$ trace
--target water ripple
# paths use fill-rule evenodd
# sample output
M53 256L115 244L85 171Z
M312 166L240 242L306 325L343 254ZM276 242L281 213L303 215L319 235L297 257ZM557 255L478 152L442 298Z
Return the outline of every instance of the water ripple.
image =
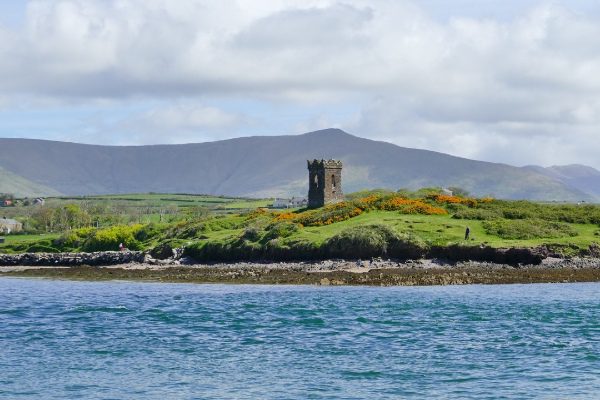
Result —
M594 398L600 391L600 284L578 284L384 288L159 284L120 282L72 282L0 278L0 399L178 399L203 398L269 399L460 398L487 399L518 398Z

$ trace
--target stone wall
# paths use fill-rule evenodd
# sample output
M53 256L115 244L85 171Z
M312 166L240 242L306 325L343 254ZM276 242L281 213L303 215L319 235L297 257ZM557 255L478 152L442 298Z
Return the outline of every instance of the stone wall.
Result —
M33 253L11 254L0 254L0 266L79 266L83 265L94 266L102 266L123 264L135 262L145 262L145 256L143 252L126 251L124 252L105 252L83 253Z

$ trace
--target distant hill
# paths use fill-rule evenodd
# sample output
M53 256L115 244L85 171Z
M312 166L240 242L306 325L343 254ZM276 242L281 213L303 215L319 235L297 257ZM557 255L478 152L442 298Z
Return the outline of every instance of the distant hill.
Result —
M600 171L588 166L576 164L570 165L545 167L533 166L526 167L547 176L555 180L559 181L572 188L589 194L599 199L600 199Z
M335 158L344 161L343 185L346 192L369 188L418 188L428 186L460 186L477 195L490 195L502 198L548 200L592 200L594 195L586 193L583 186L575 187L534 168L521 168L500 164L470 160L430 151L405 148L388 143L356 137L337 129L328 129L300 135L286 136L248 137L196 144L135 146L103 146L25 139L0 139L0 167L27 180L67 195L146 192L195 193L247 196L274 196L305 195L307 191L306 159Z
M21 198L26 197L53 196L57 196L61 194L60 192L48 187L28 180L22 177L8 171L0 167L0 193L9 193Z

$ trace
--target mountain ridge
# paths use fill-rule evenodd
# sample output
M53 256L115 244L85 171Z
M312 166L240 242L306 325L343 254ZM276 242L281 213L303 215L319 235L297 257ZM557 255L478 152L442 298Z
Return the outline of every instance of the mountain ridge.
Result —
M0 167L29 181L46 186L65 195L147 192L179 192L247 196L274 196L305 195L307 190L306 159L335 158L344 161L344 188L346 192L376 187L414 189L425 186L461 186L477 195L491 195L502 198L543 200L590 201L597 200L597 195L585 192L582 185L576 186L536 167L516 167L508 165L467 159L429 150L407 148L384 142L357 137L338 129L327 129L296 135L242 137L211 142L165 145L113 146L30 139L0 139Z

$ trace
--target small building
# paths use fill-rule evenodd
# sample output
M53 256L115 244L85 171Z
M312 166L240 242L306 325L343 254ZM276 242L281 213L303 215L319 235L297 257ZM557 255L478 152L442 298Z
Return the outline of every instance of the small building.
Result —
M281 198L276 198L273 203L272 206L272 208L280 209L285 208L289 208L289 200L291 199Z
M44 206L45 204L45 199L40 197L34 199L33 204L35 205Z
M449 189L445 188L444 189L443 187L441 191L443 195L452 196L453 196L453 191Z
M306 207L308 203L307 199L303 197L293 197L291 198L276 198L272 204L272 208L280 209L291 208L295 208Z
M292 197L290 200L291 207L294 208L305 207L308 205L308 201L307 198L303 197Z
M0 218L0 233L4 233L8 234L22 231L23 227L23 224L13 219L4 218Z
M13 200L7 199L0 202L1 207L2 206L5 207L9 207L14 205L14 204Z

